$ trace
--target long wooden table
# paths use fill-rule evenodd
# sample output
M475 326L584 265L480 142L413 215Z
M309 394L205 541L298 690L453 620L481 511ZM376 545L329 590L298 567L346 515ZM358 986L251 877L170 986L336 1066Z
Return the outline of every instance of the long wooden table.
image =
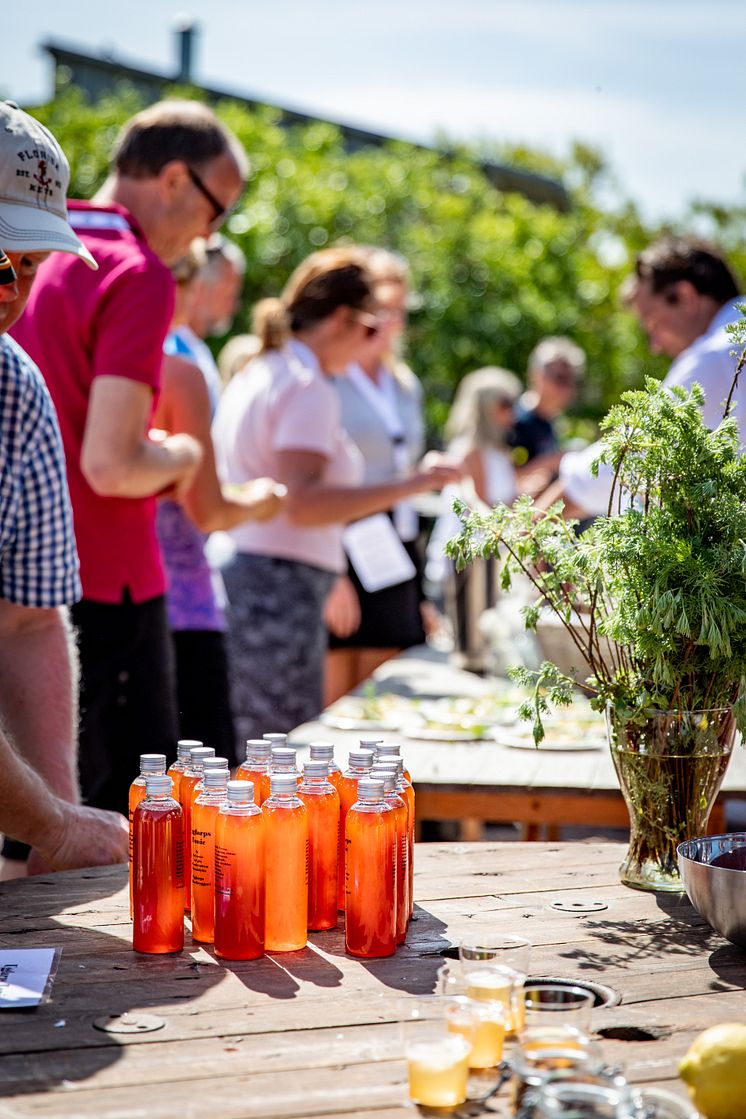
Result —
M402 749L418 795L418 820L452 820L460 822L462 839L481 839L486 821L509 821L523 825L524 839L559 839L562 826L628 828L628 817L608 748L575 751L516 749L493 742L436 742L401 738ZM453 667L445 657L425 649L414 649L382 665L372 677L378 690L414 697L476 696L490 693L491 681ZM726 801L746 801L746 750L739 746L734 750L721 793L710 820L710 833L724 832ZM335 741L343 762L349 749L356 747L363 732L333 729L321 719L298 727L290 736L293 744L302 745L317 740ZM381 738L395 740L396 732L381 732Z
M16 1119L284 1119L315 1116L367 1119L405 1119L413 1113L400 1105L403 1065L397 1024L402 996L432 991L444 954L464 936L497 931L522 934L532 942L532 976L559 976L605 984L619 993L621 1004L593 1011L607 1060L623 1063L632 1081L666 1087L685 1096L676 1074L677 1062L701 1028L743 1018L746 954L712 932L683 898L640 893L621 887L616 876L623 846L609 843L420 844L416 856L416 915L405 944L393 959L363 962L344 956L342 929L312 936L307 950L240 964L218 962L210 949L189 945L179 956L147 957L132 953L125 867L65 873L0 885L0 947L60 946L63 951L51 1002L31 1011L0 1011L0 1117ZM132 1032L110 1033L97 1028L109 1024Z

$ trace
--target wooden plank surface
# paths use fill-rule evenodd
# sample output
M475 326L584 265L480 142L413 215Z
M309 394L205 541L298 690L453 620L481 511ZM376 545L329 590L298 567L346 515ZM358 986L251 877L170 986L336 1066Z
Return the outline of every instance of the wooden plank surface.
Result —
M682 897L665 898L624 889L616 877L624 847L606 843L544 844L424 844L417 848L416 913L405 944L392 959L362 962L344 955L342 929L311 935L307 950L234 965L216 960L211 950L188 943L183 954L149 958L132 953L125 868L72 872L0 885L0 946L60 946L63 950L52 1002L35 1010L0 1012L0 1117L67 1119L202 1119L291 1119L320 1115L374 1119L404 1119L413 1112L399 1106L403 1065L398 1021L403 997L432 990L443 955L465 936L498 930L524 935L533 943L531 972L609 984L622 997L619 1005L594 1011L595 1030L637 1027L645 1041L602 1041L609 1060L622 1062L635 1082L663 1085L684 1093L676 1077L676 1063L703 1026L743 1016L746 955L715 934ZM164 1024L152 1033L108 1034L93 1027L96 1018L125 1013L153 1015ZM585 903L589 898L606 905L600 912L578 914L551 908L556 900Z

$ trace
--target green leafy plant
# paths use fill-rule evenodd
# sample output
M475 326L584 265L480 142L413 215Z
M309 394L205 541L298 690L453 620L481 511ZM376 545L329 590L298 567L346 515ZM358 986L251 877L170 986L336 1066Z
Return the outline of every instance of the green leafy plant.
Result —
M600 517L580 535L575 522L564 518L562 502L538 513L529 497L482 515L458 503L463 530L446 548L459 569L479 557L501 556L503 589L520 571L536 589L537 599L523 610L526 627L534 630L544 609L555 612L577 652L577 670L569 675L547 660L538 671L513 669L513 677L532 686L533 699L522 708L524 717L533 718L536 743L543 739L542 717L553 704L569 704L576 686L586 691L597 710L609 706L622 721L644 723L654 711L732 708L739 730L746 731L746 459L740 453L737 425L731 414L733 389L726 404L724 419L715 431L708 430L702 418L703 390L699 387L666 389L650 378L642 391L627 391L602 423L603 436L595 470L603 465L614 473L607 517ZM734 342L744 345L744 323L733 330ZM736 363L734 388L746 360L745 349Z

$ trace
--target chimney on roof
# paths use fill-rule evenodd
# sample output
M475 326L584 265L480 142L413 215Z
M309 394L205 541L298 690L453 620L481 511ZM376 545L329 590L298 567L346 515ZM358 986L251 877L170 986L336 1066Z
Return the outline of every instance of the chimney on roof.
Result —
M195 21L187 17L181 17L175 26L178 51L178 69L175 80L182 84L194 84L195 79L192 72L194 49L198 25Z

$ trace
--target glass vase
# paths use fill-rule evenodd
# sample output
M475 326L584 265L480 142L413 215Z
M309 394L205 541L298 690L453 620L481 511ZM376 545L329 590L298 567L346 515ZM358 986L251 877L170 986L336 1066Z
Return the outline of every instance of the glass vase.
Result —
M612 710L607 708L607 727L611 752L621 789L630 816L630 839L628 852L620 868L620 878L624 884L641 889L668 892L683 892L676 856L677 845L684 840L705 835L708 819L726 771L735 736L735 722L729 707L708 710L655 712L643 720L625 721Z

